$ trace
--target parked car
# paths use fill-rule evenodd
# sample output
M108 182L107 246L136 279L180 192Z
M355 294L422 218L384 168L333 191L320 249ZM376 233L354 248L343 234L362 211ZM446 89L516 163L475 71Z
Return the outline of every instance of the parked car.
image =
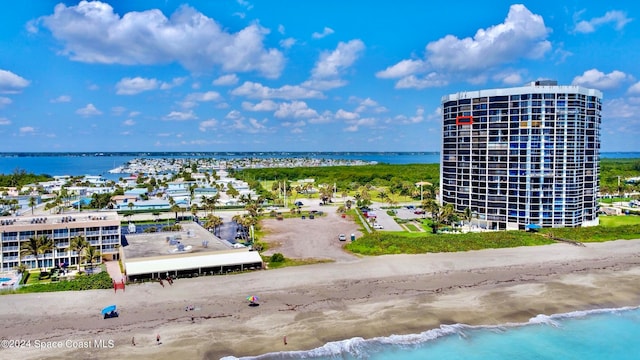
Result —
M304 206L303 205L303 203L301 201L297 201L293 204L298 207Z
M377 223L374 223L373 226L374 229L382 229L384 228L381 224Z
M338 239L341 241L346 241L346 235L344 234L339 234Z
M414 214L421 215L425 213L424 210L420 209L418 209L414 211Z

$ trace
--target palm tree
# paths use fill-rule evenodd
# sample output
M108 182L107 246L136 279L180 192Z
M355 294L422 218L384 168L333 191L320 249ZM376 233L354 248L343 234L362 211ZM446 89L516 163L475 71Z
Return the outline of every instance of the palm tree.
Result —
M471 210L471 208L467 207L464 211L462 217L464 221L467 221L469 229L469 232L471 232L471 222L473 214Z
M71 241L70 246L71 250L76 251L77 255L78 271L80 271L80 267L81 259L83 256L83 252L90 246L88 242L83 235L78 235L71 239Z
M89 268L93 270L93 264L95 260L99 260L101 256L100 251L98 250L93 246L89 245L86 249L85 256L85 263L89 263Z
M30 237L27 242L22 243L20 251L20 255L34 255L36 259L36 267L41 268L39 265L38 259L41 254L43 255L48 252L52 251L54 246L52 239L45 235L39 235L41 236Z
M177 223L178 218L177 213L181 211L181 207L178 205L174 203L169 210L175 213L175 218Z
M209 229L213 229L214 234L215 234L218 227L222 225L223 223L221 218L212 214L210 214L205 218L204 227L204 228Z
M27 270L27 266L25 264L21 263L15 267L15 271L21 274L25 273Z
M320 194L323 204L325 204L328 202L327 201L331 200L333 194L332 189L328 186L325 185L320 188Z
M34 213L34 208L36 204L36 200L35 197L31 196L30 196L28 201L28 205L31 209L32 213L32 216Z

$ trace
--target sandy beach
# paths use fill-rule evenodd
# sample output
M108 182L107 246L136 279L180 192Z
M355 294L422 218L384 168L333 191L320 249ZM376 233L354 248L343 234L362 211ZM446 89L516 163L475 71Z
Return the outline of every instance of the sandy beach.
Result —
M453 323L480 324L499 324L509 322L525 322L537 315L582 310L640 305L640 239L592 244L582 247L565 244L442 254L401 255L361 258L354 260L240 274L176 280L173 285L161 286L157 283L128 286L125 293L106 290L0 296L0 318L6 326L0 329L0 338L23 348L2 348L2 357L19 359L76 358L152 358L157 359L190 358L217 359L226 356L250 356L269 352L312 349L328 342L356 337L370 337L415 333ZM103 320L99 311L109 304L118 304L121 317ZM245 298L249 295L260 296L260 306L250 307ZM162 336L158 345L156 335Z

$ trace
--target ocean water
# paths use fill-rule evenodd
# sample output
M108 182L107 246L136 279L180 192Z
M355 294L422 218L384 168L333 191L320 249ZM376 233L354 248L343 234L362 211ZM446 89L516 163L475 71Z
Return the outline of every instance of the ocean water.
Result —
M108 171L129 161L136 158L207 158L224 159L255 158L265 159L276 158L302 158L354 160L393 164L430 163L439 163L440 155L436 152L419 153L395 152L376 153L372 152L325 152L321 153L311 152L273 152L263 153L251 152L239 153L132 153L115 153L97 154L79 153L61 154L0 153L0 174L12 174L17 168L30 173L54 175L102 175L111 179L116 179L123 176L122 174L109 174Z
M0 153L0 174L11 174L17 169L24 170L29 173L54 175L102 175L109 179L118 179L123 174L109 174L108 171L135 158L206 158L227 159L253 157L258 158L315 158L372 161L390 164L434 164L440 162L440 154L436 152L269 152L225 153L221 152L207 153L164 153L155 152L151 153L21 153ZM640 152L601 153L601 158L640 158Z
M517 360L561 359L600 360L604 359L629 360L640 359L640 308L624 308L574 312L549 316L539 315L526 323L495 326L444 325L437 329L426 331L420 334L400 335L370 339L354 338L342 341L329 343L319 348L306 351L271 353L253 357L244 357L239 359L274 360L279 359L312 359L327 360L331 359L404 360L452 360L456 359L477 360ZM228 360L238 359L232 356L222 358Z

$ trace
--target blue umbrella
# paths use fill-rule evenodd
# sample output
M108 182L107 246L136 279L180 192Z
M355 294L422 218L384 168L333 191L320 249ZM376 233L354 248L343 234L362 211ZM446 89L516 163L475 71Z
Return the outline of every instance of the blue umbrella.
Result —
M116 310L116 305L111 305L102 309L102 315L109 313Z

